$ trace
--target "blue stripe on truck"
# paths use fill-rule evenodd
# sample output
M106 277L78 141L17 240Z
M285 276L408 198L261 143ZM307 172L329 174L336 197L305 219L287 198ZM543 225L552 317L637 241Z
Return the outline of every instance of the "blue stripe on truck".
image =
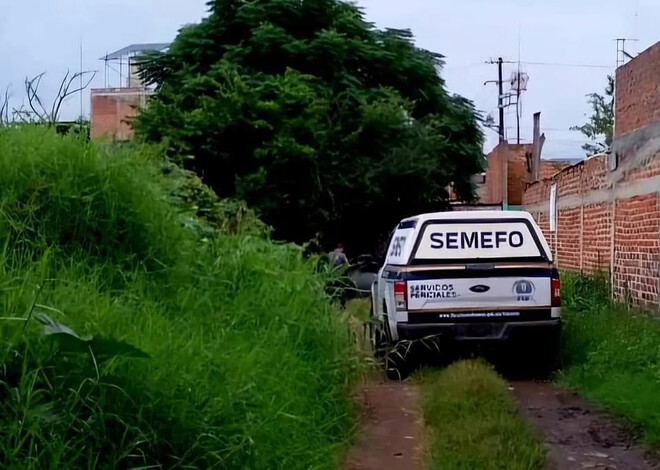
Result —
M383 277L390 279L412 281L451 279L489 278L514 277L549 278L558 277L558 271L553 268L501 268L499 269L469 269L431 270L407 272L400 272L392 271L383 273Z

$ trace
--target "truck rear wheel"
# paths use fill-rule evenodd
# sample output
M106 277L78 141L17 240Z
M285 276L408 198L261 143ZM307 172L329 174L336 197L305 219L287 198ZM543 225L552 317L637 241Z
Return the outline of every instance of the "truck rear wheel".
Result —
M384 363L388 379L402 381L406 379L410 374L410 359L412 347L412 343L408 342L400 342L385 355Z
M542 378L547 378L559 369L559 360L560 344L559 337L553 337L541 342L541 349L538 355L538 362L537 366L538 374Z
M385 363L386 375L388 379L396 381L403 381L408 377L410 372L406 363L405 359L399 357L396 352L392 352L385 356Z
M383 330L375 321L371 320L369 324L369 337L374 356L379 359L384 357L387 346L386 336Z

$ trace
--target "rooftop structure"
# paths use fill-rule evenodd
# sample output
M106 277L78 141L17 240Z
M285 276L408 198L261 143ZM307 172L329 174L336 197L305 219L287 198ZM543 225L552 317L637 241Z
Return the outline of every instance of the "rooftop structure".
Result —
M135 60L140 54L149 51L164 51L169 47L170 43L143 43L139 44L132 44L122 48L114 52L107 54L99 59L104 61L104 88L139 88L144 86L139 76Z

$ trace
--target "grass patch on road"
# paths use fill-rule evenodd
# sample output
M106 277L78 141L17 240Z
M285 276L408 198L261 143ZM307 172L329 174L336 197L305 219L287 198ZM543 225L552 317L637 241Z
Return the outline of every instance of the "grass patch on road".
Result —
M576 388L585 398L601 404L617 415L625 418L638 430L645 444L660 451L660 320L609 302L609 285L602 279L567 274L563 279L564 285L564 297L567 307L564 312L564 325L562 354L564 367L558 378L559 383Z
M520 415L504 380L498 376L491 366L482 361L469 360L455 363L441 371L421 371L422 406L426 432L426 446L432 468L445 470L460 469L496 469L529 470L543 468L545 463L545 452L541 443L535 439L532 429Z

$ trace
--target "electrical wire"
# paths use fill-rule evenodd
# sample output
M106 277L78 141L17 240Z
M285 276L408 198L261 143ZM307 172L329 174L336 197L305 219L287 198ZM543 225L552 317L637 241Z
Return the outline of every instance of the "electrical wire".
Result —
M610 65L592 64L568 63L563 63L541 62L526 62L520 62L525 65L546 66L571 67L592 68L597 68L612 69L617 68L613 65L609 66Z

